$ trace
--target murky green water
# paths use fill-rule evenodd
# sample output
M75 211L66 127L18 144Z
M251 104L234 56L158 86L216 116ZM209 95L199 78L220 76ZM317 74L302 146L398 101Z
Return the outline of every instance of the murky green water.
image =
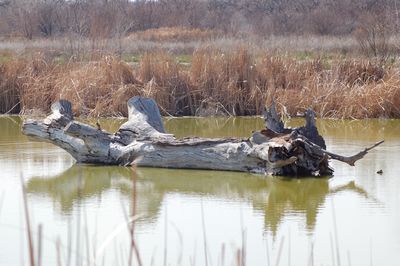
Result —
M129 230L124 224L126 217L134 212L140 216L133 229L142 265L206 265L206 258L209 265L236 265L237 258L244 255L246 265L400 265L400 120L330 121L319 121L318 126L327 141L328 149L337 153L351 154L381 139L385 139L385 144L374 150L354 167L334 162L335 176L329 179L313 179L289 180L241 173L206 171L140 168L133 172L130 168L75 165L67 153L49 144L31 142L20 134L20 119L16 117L0 117L0 265L28 265L27 239L23 208L20 174L25 182L33 232L35 251L38 246L38 225L43 227L42 252L42 265L56 265L60 260L62 265L126 265L129 257ZM181 118L166 120L166 129L180 137L194 135L211 137L228 136L247 137L251 131L262 127L262 120L254 118L208 119ZM104 128L116 129L122 121L101 121ZM383 175L375 174L378 169L383 169ZM291 121L292 126L302 121Z

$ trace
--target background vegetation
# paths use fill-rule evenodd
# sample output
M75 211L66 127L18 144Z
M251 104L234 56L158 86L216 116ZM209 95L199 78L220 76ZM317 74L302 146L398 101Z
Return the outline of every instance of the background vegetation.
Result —
M0 0L0 113L48 111L51 103L60 98L66 98L74 102L76 114L94 116L115 116L126 115L126 100L138 94L154 97L166 115L248 115L261 114L264 104L272 97L276 98L283 113L290 116L301 115L308 106L314 108L319 116L341 118L400 117L400 68L397 61L399 50L398 40L399 18L397 1L381 0L334 1L324 0L161 0L157 1L143 0L136 1L116 0Z
M388 29L398 28L399 24L398 4L396 0L270 0L141 0L134 1L120 0L0 0L1 11L1 33L11 36L21 36L27 38L76 35L91 38L113 38L139 31L163 27L184 27L213 30L226 34L237 36L250 33L262 36L296 34L320 34L343 35L372 30L371 27ZM380 29L379 34L385 34Z

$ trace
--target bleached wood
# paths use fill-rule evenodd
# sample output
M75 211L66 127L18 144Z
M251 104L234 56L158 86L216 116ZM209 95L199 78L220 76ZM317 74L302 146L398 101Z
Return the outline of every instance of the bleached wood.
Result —
M316 144L319 138L324 139L319 135L315 125L315 118L313 112L309 112L307 123L305 127L294 129L286 129L277 114L274 105L267 111L266 124L272 127L253 134L249 139L225 138L213 139L193 137L189 138L177 139L172 135L166 133L164 128L159 110L154 100L141 97L134 97L128 101L129 118L114 135L96 127L73 120L71 104L67 101L61 100L52 105L52 113L42 121L26 120L23 125L23 133L38 140L50 142L64 149L69 153L80 163L126 165L133 164L139 166L196 169L208 169L251 172L282 175L325 175L333 173L328 163L329 158L343 161L352 164L366 154L367 150L354 157L345 157L328 152ZM310 136L309 140L305 135Z

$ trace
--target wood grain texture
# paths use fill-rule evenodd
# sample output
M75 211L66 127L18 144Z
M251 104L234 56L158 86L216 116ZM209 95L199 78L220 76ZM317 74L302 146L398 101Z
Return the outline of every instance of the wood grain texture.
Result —
M353 156L349 157L338 155L325 150L325 141L319 134L315 124L315 114L310 110L306 112L306 126L294 129L285 128L276 111L274 103L266 112L265 120L267 128L259 132L255 132L248 139L228 138L220 138L214 139L193 137L189 138L177 139L171 134L166 133L159 110L153 99L135 96L128 101L129 118L114 134L103 131L100 127L95 127L73 120L71 103L65 100L60 100L52 105L52 114L42 120L34 120L28 119L24 121L22 130L24 134L40 141L47 141L62 148L72 155L78 163L104 164L115 165L130 165L173 168L226 170L278 175L297 176L308 175L329 175L334 172L329 166L328 159L334 159L353 165L358 160L365 156L369 150L381 144L383 141Z

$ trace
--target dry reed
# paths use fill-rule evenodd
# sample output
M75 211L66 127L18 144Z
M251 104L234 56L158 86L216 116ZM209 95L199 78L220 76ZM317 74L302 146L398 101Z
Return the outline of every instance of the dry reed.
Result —
M18 87L19 89L19 74L22 68L24 68L24 64L17 60L10 62L5 62L2 64L0 64L0 113L19 112L19 101L20 97Z
M309 107L313 108L319 117L340 118L375 118L379 117L400 118L400 69L396 65L386 66L376 62L359 59L344 58L301 60L285 55L280 56L251 52L245 46L229 52L209 47L196 50L192 56L190 65L178 63L175 57L164 51L145 53L138 65L130 65L112 56L106 56L94 61L73 61L61 64L52 59L39 54L26 59L16 56L0 65L0 111L4 113L8 111L15 105L13 112L22 110L37 109L48 111L51 103L61 98L73 101L76 115L101 116L127 116L126 102L131 96L140 95L152 97L158 102L164 114L181 115L194 115L207 108L220 108L224 114L241 115L260 115L267 100L274 96L281 111L291 116L302 113ZM222 113L217 111L213 114Z

